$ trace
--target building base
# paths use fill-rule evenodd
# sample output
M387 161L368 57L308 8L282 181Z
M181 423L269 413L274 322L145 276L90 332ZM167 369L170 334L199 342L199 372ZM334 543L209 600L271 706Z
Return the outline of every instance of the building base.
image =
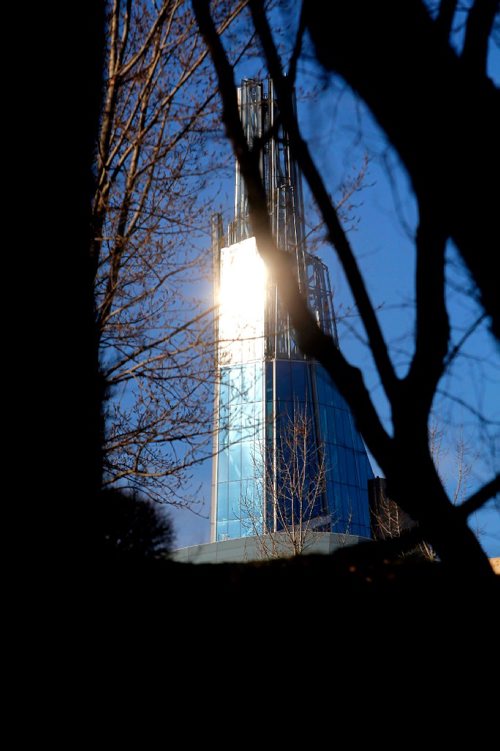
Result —
M201 564L209 563L249 562L278 557L291 557L293 553L291 544L284 534L279 535L256 537L247 537L197 545L178 549L172 553L172 559L177 562ZM303 546L302 554L329 554L339 548L353 545L368 539L353 535L324 532L310 532Z

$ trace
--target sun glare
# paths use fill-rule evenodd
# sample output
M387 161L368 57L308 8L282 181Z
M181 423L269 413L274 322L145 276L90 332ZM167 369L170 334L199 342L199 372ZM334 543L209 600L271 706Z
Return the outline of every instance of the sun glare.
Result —
M221 272L219 290L219 334L221 341L221 349L230 362L241 362L260 357L263 346L264 326L264 313L267 275L265 265L257 251L255 239L250 238L221 250Z

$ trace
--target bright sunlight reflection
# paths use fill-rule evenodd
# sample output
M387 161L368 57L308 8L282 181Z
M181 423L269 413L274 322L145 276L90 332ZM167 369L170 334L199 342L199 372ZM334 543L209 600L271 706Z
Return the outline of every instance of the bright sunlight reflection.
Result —
M221 250L221 271L219 291L219 319L220 357L225 365L257 359L263 357L264 315L267 276L265 265L257 251L255 238L250 238Z

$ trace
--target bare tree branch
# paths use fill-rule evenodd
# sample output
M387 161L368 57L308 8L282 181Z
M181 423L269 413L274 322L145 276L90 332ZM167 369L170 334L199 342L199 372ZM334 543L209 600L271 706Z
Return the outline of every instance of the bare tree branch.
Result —
M296 78L298 61L301 53L304 34L306 28L304 11L303 6L301 9L295 44L289 64L288 71L288 80L291 90L294 87Z
M93 203L93 237L91 253L95 270L95 290L101 361L109 396L106 406L105 481L113 483L124 480L159 500L170 500L189 478L188 469L211 454L211 389L215 378L212 335L207 335L213 314L194 287L211 273L206 252L196 245L213 209L206 188L220 160L211 159L215 80L188 0L161 0L157 2L117 0L109 5L105 85L96 164L97 186ZM217 0L213 4L218 33L226 32L246 4L246 0L233 3ZM236 30L235 58L248 48L249 37Z
M467 329L459 340L449 351L446 357L444 364L445 369L447 369L462 350L465 343L485 320L487 315L484 313L479 316L476 319Z
M294 114L289 83L284 77L280 59L276 49L265 13L262 0L251 0L250 6L255 26L259 34L269 65L269 69L277 90L279 107L285 127L290 137L296 159L311 189L329 233L330 238L337 251L355 299L370 342L375 361L386 393L390 397L397 388L397 380L380 327L352 249L321 177L315 165L308 148L300 133L297 120Z
M458 0L441 0L438 15L435 22L436 26L446 42L448 41L451 32L453 20L457 8Z
M325 23L324 4L319 0L304 0L307 26L318 59L325 69L336 72L361 96L386 134L408 172L417 197L433 202L447 235L452 238L472 275L485 310L491 318L493 334L500 339L500 314L497 285L490 272L489 251L493 238L498 237L497 208L500 203L500 189L497 178L500 171L500 155L497 145L500 126L500 98L492 82L477 70L482 63L494 0L482 0L476 4L469 31L468 55L479 61L476 67L465 64L438 33L424 0L407 0L403 3L395 3L390 0L368 3L361 0L333 4L330 9L329 23Z
M413 410L422 411L426 422L429 414L437 385L444 371L448 345L450 328L445 299L445 247L446 239L432 208L421 201L419 205L420 219L416 240L417 261L416 280L416 306L417 314L415 344L415 353L406 380L409 391L407 395L408 406ZM403 418L411 421L411 415ZM433 335L429 336L431 330Z
M498 0L476 0L469 12L467 23L466 32L462 57L467 66L479 75L484 75L486 72L488 45L495 17L499 11L499 7Z
M477 511L489 500L500 492L500 474L497 473L497 475L471 496L458 507L458 512L466 518L476 511Z

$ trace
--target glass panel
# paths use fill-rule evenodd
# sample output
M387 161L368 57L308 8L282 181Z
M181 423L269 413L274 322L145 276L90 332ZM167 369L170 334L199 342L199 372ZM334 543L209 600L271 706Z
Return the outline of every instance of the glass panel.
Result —
M349 413L345 410L341 411L342 418L343 428L345 440L345 445L352 447L353 445L353 441L351 429L351 425L349 417Z
M241 443L237 443L229 446L229 476L228 478L230 481L235 480L240 480L241 476Z
M219 483L217 490L217 521L227 521L228 517L228 492L227 483Z
M260 533L262 529L262 500L257 483L251 480L242 481L241 522L241 535L246 536L255 535Z
M255 433L254 438L257 440L261 440L261 435L263 424L263 401L254 403L254 411L255 429Z
M276 384L277 396L282 400L293 400L292 386L291 381L290 363L286 361L276 361Z
M352 428L352 430L354 438L354 445L357 450L361 452L364 452L365 448L361 436L357 430L353 419L351 415L351 419L353 423Z
M221 386L223 385L228 386L229 382L229 376L231 368L224 367L220 369L220 380Z
M349 494L351 501L353 511L352 516L355 523L359 525L361 522L360 508L359 501L359 489L353 486L349 486Z
M239 520L237 521L232 521L228 522L228 535L230 539L235 539L241 537L241 525Z
M229 379L229 385L231 398L234 398L234 396L239 396L241 392L241 366L235 366L228 369Z
M334 408L329 407L327 410L327 419L328 423L327 432L327 440L331 443L337 443L339 438L338 433L337 427L336 414Z
M322 389L323 388L324 380L324 370L322 366L318 363L315 363L314 367L314 371L317 382L317 384L318 388Z
M332 383L332 390L333 400L336 407L343 410L348 410L347 404L336 387Z
M352 486L346 485L346 498L348 518L351 520L351 523L357 523L358 521L357 503L356 494L356 489Z
M252 537L261 534L262 530L262 516L251 519L242 519L241 526L241 537Z
M327 409L324 405L319 405L318 411L319 415L320 431L320 441L325 442L328 440L328 428L327 413Z
M274 428L273 421L271 420L267 420L266 423L266 428L265 432L266 436L266 441L269 446L272 442L274 433Z
M360 485L360 479L359 475L357 457L355 453L352 449L346 449L347 475L347 483L353 484Z
M272 363L266 363L266 401L272 401L273 397L273 367Z
M245 435L253 439L254 435L255 428L254 407L252 403L242 403L241 407L241 411L242 427L245 429L242 438L245 439Z
M346 445L346 439L344 426L345 426L343 415L344 414L342 410L335 409L335 424L337 432L336 437L337 442L341 445Z
M302 401L306 401L307 391L307 365L302 363L293 362L291 364L292 386L294 398Z
M328 444L329 470L332 476L332 481L334 480L338 481L339 474L338 461L338 455L337 457L338 450L336 445L332 444Z
M219 407L219 425L223 427L227 426L228 422L229 414L229 390L228 386L223 386L222 389L224 389L220 392Z
M360 485L363 489L367 489L368 485L368 479L372 479L374 476L367 456L365 452L361 453L363 454L358 454L358 465L360 469Z
M235 444L240 443L242 435L241 434L241 429L235 427L228 431L228 447L232 447Z
M255 366L253 363L245 365L241 368L241 399L246 402L250 402L254 401L255 394L254 390L255 378Z
M238 482L230 482L228 485L228 518L232 520L239 520L241 515L240 500L241 488L241 484Z
M217 524L217 541L222 541L228 539L228 523L226 522L221 522Z
M217 478L219 482L223 482L228 480L228 449L224 449L219 452L217 459Z
M241 478L254 478L256 471L254 457L254 442L245 442L241 444L242 459L241 470Z
M255 368L255 401L263 401L263 382L264 378L263 373L263 367L262 363L256 363Z
M229 388L227 384L221 383L219 387L219 402L221 409L228 404L229 398Z
M229 424L231 428L238 429L242 427L243 421L243 407L241 401L234 398L231 403L230 406Z
M346 470L344 448L342 447L338 447L337 452L337 456L338 468L337 475L338 479L341 483L345 483L347 478L346 477Z
M275 412L274 419L275 417L276 431L278 435L281 429L283 420L286 413L285 403L279 400L277 400L275 404Z
M219 431L219 446L218 446L220 451L227 447L229 444L229 438L228 431L225 427L221 427Z
M350 502L348 496L347 489L345 485L342 484L337 487L339 487L341 502L341 508L340 519L344 527L344 531L347 531L352 523Z
M332 407L336 405L335 393L336 393L335 387L333 385L329 376L325 373L323 377L323 383L324 401L327 405Z
M333 520L333 484L331 474L327 472L326 477L326 493L327 509L327 513L330 513L332 516L332 522Z
M316 391L319 404L324 404L324 397L325 399L323 381L320 371L320 367L317 365L314 367L312 372L315 379L316 387Z

